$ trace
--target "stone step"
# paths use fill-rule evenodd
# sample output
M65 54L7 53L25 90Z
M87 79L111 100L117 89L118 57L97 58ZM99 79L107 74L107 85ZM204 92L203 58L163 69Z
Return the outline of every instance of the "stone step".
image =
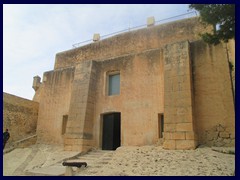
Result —
M82 160L83 160L88 163L88 165L86 169L82 171L77 171L76 174L78 176L86 175L89 176L96 174L97 172L111 160L114 153L114 151L102 151L98 150L97 154L96 151L89 152L89 153L84 155L78 158ZM94 153L94 157L93 155Z
M83 156L81 157L75 158L81 160L88 159L92 159L90 160L95 159L99 158L100 157L95 157L89 156L87 157Z
M105 155L103 154L96 155L90 154L85 154L87 155L79 156L79 158L84 157L90 157L95 158Z

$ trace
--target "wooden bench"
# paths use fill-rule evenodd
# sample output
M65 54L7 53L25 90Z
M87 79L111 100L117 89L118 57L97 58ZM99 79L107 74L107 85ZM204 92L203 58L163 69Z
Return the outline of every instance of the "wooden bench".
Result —
M61 164L64 166L66 166L65 176L72 176L73 175L73 171L72 167L82 168L80 167L84 166L87 167L87 163L85 162L70 161L66 162L66 161Z

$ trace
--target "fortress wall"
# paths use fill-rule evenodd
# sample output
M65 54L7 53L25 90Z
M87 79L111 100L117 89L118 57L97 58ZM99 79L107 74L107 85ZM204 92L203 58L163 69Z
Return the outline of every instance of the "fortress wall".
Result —
M7 93L3 93L3 130L4 132L7 127L9 129L10 135L11 136L8 142L10 142L5 146L7 146L14 142L18 141L36 133L37 122L38 116L39 103L13 95Z
M190 140L193 148L198 144L221 145L229 146L235 143L235 120L233 100L226 52L223 45L213 46L207 45L201 41L194 41L199 39L198 33L203 31L203 26L197 23L197 18L192 18L121 34L104 40L71 50L59 53L56 56L54 71L46 72L43 78L43 82L36 94L35 99L39 101L38 136L38 141L50 143L65 143L65 150L86 150L92 147L101 147L101 127L103 113L121 112L121 146L134 145L148 145L156 143L159 138L158 114L165 113L165 126L169 142L169 149L189 149L189 143L185 143L185 140ZM108 72L120 71L120 95L110 96L106 94ZM186 122L176 114L185 114L185 110L190 121ZM173 90L181 91L179 89L184 88L185 93L174 94ZM234 47L229 49L230 57L233 58ZM187 101L182 101L182 95L189 95ZM175 68L166 69L168 62ZM177 75L184 71L184 79ZM64 137L62 126L66 128L66 133ZM164 76L170 73L169 77Z
M233 99L232 95L231 84L228 65L227 59L227 55L223 44L215 46L208 45L202 41L198 41L191 44L191 48L193 64L194 106L195 106L194 111L195 122L197 123L197 127L199 138L199 143L217 146L231 146L235 144L235 116Z
M43 82L41 85L41 96L39 100L39 113L37 130L38 136L38 142L45 143L58 143L63 144L63 134L64 130L62 129L62 125L67 122L67 117L69 109L70 100L71 94L71 88L72 82L74 75L75 68L61 69L63 70L44 72Z
M191 41L194 40L199 39L199 33L207 30L198 22L198 18L191 18L164 24L133 31L128 32L124 33L93 43L74 49L62 52L56 54L55 65L54 69L57 69L65 67L74 66L74 64L83 60L95 60L99 61L114 57L121 56L128 54L135 53L139 53L145 50L151 49L155 49L163 46L169 43L173 43L178 41L187 40Z

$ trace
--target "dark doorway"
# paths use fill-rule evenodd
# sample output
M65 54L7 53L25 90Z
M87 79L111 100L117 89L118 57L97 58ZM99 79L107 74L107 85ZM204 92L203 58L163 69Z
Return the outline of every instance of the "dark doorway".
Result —
M120 140L121 134L121 114L119 113L110 113L112 114L107 114L103 115L103 122L102 139L102 149L105 150L115 150L121 145Z
M158 114L158 134L159 138L163 138L164 126L164 118L163 114Z

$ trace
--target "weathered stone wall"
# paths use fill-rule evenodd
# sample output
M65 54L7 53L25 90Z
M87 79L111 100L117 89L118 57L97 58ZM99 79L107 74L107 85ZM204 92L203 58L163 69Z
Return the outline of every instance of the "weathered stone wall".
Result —
M62 126L64 122L64 117L67 117L69 111L71 92L71 87L74 75L75 68L73 67L71 68L63 69L56 71L50 71L44 73L43 81L39 90L40 97L38 97L39 105L39 113L37 129L38 138L38 142L45 143L52 143L63 144L63 136L62 132L63 132Z
M84 151L93 147L101 147L101 134L102 128L101 123L103 114L113 112L121 112L121 145L143 145L156 143L158 138L158 113L163 113L163 76L161 75L163 72L163 65L161 59L161 54L160 50L151 50L134 55L130 55L106 60L101 62L89 61L83 61L76 66L75 77L74 77L67 130L65 137L65 150L77 150ZM120 88L120 95L108 96L106 91L107 85L107 73L111 72L116 71L120 72L121 85Z
M87 45L74 49L62 52L57 54L56 56L54 69L57 69L65 67L74 66L78 62L85 60L103 60L114 57L121 56L133 53L138 53L142 52L146 50L162 47L167 44L171 42L172 43L184 40L192 41L193 40L200 39L199 35L200 31L202 33L207 30L207 29L200 24L197 17L177 21L160 25L150 27L124 33L115 36Z
M198 144L220 145L233 145L235 136L234 130L235 122L234 109L227 60L226 51L222 45L216 46L208 46L200 41L193 41L199 39L198 33L203 32L201 27L196 18L189 19L143 29L122 34L85 46L56 54L55 71L45 72L43 82L33 98L40 103L38 123L38 141L50 143L64 143L66 150L85 151L93 147L102 147L102 118L105 113L121 112L121 146L134 145L148 145L156 143L159 137L159 129L158 122L159 114L164 114L165 124L164 128L165 148L170 149L194 149ZM107 96L107 77L110 72L120 72L120 95Z
M233 100L229 70L228 61L226 51L223 44L215 46L211 46L206 44L201 41L191 43L191 48L193 64L193 74L194 96L194 115L198 133L199 137L199 143L217 146L233 146L235 143L235 114Z
M156 143L158 139L158 114L163 112L163 103L164 99L163 90L163 68L162 53L159 49L146 51L138 54L133 54L105 60L97 63L97 80L95 92L96 94L96 102L94 118L94 132L93 136L97 146L101 148L102 140L102 130L101 123L103 114L114 112L121 112L121 146L134 145L148 145ZM116 71L120 71L120 95L108 96L106 91L107 85L107 73Z
M151 144L156 142L158 138L158 114L163 112L163 73L161 54L159 48L169 43L187 39L192 40L199 39L198 33L203 31L203 26L198 23L198 17L161 25L142 29L122 34L91 44L78 48L57 54L55 64L54 71L45 73L42 84L35 94L34 100L39 101L40 105L38 127L39 141L62 143L63 137L61 134L63 115L69 115L66 127L65 144L83 144L84 137L92 137L91 141L86 140L86 144L91 146L91 142L100 146L101 142L99 138L100 134L100 120L103 113L115 111L121 112L122 122L122 133L121 141L122 145L138 145ZM106 83L106 72L116 70L121 71L121 96L108 97L105 95ZM72 72L71 78L62 78L66 67L75 67L77 72ZM69 145L68 149L75 149L79 147ZM83 65L89 63L84 61L91 61L89 68ZM96 78L93 71L98 71ZM154 48L158 49L153 52L149 51ZM53 79L59 79L58 83ZM100 60L102 64L96 63ZM85 81L81 83L84 77ZM66 88L61 87L66 86Z
M7 147L15 142L25 138L36 133L37 122L38 116L39 103L19 97L7 93L3 93L3 130L4 132L7 127L9 129L10 135L11 136L8 142Z

